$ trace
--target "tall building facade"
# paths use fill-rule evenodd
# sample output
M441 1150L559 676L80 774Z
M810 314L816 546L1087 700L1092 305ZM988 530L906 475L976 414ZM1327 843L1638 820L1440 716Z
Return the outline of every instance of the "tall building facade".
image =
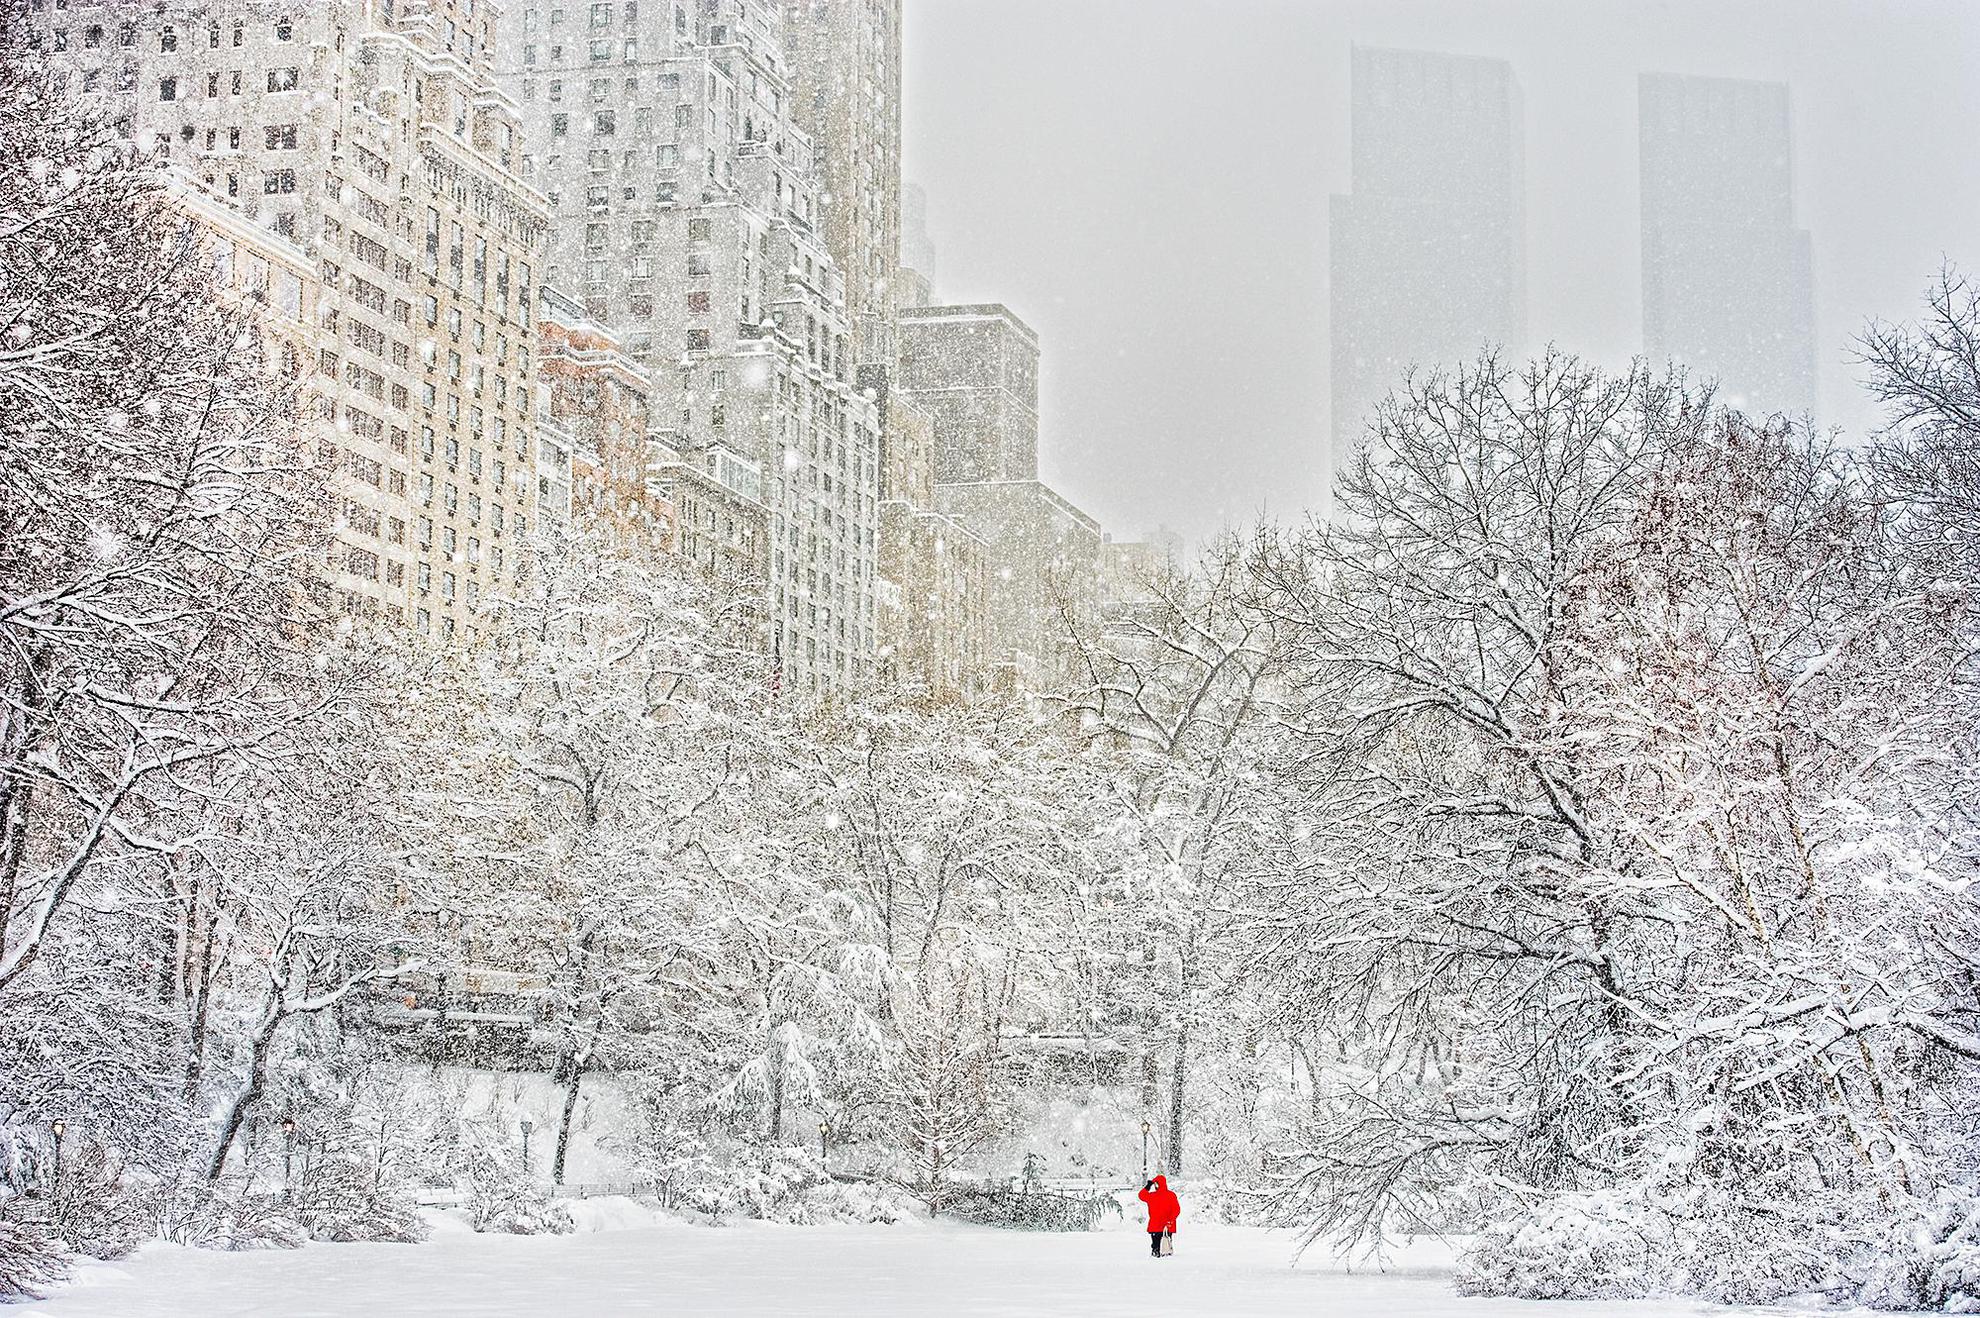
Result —
M1331 199L1331 414L1335 471L1350 457L1375 406L1413 370L1467 359L1488 343L1518 349L1525 337L1526 301L1524 206L1523 97L1509 64L1501 60L1357 47L1352 52L1351 124L1352 148L1351 192Z
M234 0L135 5L42 0L29 6L29 31L61 84L166 163L215 233L216 258L268 268L273 296L308 309L297 334L307 355L305 411L340 508L325 579L349 613L388 617L432 634L472 636L489 595L511 589L523 567L522 542L536 513L533 322L548 209L519 176L520 118L489 78L491 4L459 0L333 0L289 6Z
M888 605L883 612L883 671L895 681L912 683L934 699L949 700L967 697L986 687L990 548L964 521L938 509L933 418L896 389L885 396L881 573L890 588Z
M900 384L902 391L934 417L935 475L938 483L1033 480L1038 472L1038 412L1039 344L1035 331L1007 308L996 304L907 307L900 308Z
M785 689L827 693L871 675L877 650L879 421L876 401L855 386L855 356L843 277L826 246L811 143L797 122L780 5L763 0L699 0L690 4L528 1L512 6L496 36L498 81L524 109L523 174L547 195L553 220L547 276L579 299L592 319L610 327L652 379L660 438L689 463L710 449L725 449L759 468L768 522L765 647Z
M1762 412L1811 410L1816 398L1810 234L1794 225L1790 97L1786 84L1649 73L1639 78L1639 128L1645 352L1658 359L1668 358L1719 380L1724 399Z
M896 357L892 312L901 257L902 223L901 126L902 0L783 0L785 41L792 72L792 97L797 120L811 140L820 193L820 229L844 276L847 313L854 327L856 361L890 365Z

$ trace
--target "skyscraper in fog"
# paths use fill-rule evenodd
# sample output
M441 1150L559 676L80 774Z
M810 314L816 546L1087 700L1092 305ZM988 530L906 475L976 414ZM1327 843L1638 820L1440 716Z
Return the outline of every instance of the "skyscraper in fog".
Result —
M1413 368L1469 359L1485 342L1519 347L1525 330L1523 98L1509 64L1500 60L1356 47L1352 56L1352 191L1331 199L1331 378L1334 457L1337 470L1359 440L1371 409Z
M1669 358L1720 380L1724 399L1759 410L1797 412L1814 407L1813 302L1809 234L1795 227L1789 98L1786 84L1647 73L1638 81L1645 351L1655 360Z

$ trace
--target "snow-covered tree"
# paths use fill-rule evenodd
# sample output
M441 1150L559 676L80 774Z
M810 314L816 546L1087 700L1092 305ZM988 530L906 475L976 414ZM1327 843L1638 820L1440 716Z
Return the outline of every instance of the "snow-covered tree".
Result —
M1831 1274L1891 1202L1942 1175L1923 1155L1934 1091L1965 1042L1947 954L1929 936L1957 913L1956 885L1942 869L1947 798L1936 791L1963 604L1896 568L1883 507L1852 460L1788 426L1713 410L1709 398L1638 369L1617 378L1552 355L1518 370L1491 359L1414 383L1381 411L1378 440L1340 484L1345 523L1269 544L1258 565L1287 629L1314 818L1297 880L1263 889L1257 950L1280 960L1281 1016L1308 1019L1340 1052L1318 1079L1309 1122L1288 1146L1281 1208L1313 1233L1367 1234L1474 1213L1488 1226L1466 1274L1480 1290L1574 1293L1571 1257L1617 1227L1647 1245L1634 1282L1750 1300L1804 1288Z
M1252 581L1238 542L1213 545L1195 571L1166 568L1144 583L1145 596L1095 638L1072 633L1081 682L1052 701L1109 764L1107 802L1117 818L1101 825L1127 850L1118 927L1132 942L1119 950L1136 954L1114 985L1135 995L1151 1085L1160 1048L1167 1047L1168 1091L1162 1165L1171 1175L1183 1171L1192 1053L1206 1027L1230 1022L1229 916L1234 875L1250 870L1254 854L1280 826L1270 780L1259 768L1268 740L1277 650L1272 617L1251 605Z

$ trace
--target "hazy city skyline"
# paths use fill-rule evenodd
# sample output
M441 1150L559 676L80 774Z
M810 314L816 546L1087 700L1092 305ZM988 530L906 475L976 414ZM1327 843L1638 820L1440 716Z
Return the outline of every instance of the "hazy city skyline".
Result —
M1900 22L1882 4L1528 3L1302 3L1244 0L1211 8L1183 0L920 0L907 13L904 133L908 177L927 189L936 294L945 301L1002 301L1039 330L1042 352L1040 451L1042 474L1119 535L1165 522L1197 539L1222 524L1319 505L1328 435L1328 196L1349 190L1349 54L1355 43L1507 59L1525 92L1528 336L1618 364L1643 343L1636 100L1640 72L1663 72L1784 81L1791 86L1797 223L1813 236L1818 421L1858 434L1876 420L1848 359L1848 341L1867 317L1908 315L1941 261L1980 262L1980 170L1945 124L1980 121L1980 9L1954 2L1906 5Z

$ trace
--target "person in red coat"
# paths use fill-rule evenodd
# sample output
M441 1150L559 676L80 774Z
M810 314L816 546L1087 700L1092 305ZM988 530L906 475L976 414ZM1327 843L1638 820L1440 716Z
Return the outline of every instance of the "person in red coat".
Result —
M1139 1191L1138 1196L1148 1207L1147 1229L1150 1235L1151 1254L1156 1257L1163 1257L1165 1239L1176 1231L1180 1208L1178 1196L1168 1188L1165 1176L1157 1175Z

